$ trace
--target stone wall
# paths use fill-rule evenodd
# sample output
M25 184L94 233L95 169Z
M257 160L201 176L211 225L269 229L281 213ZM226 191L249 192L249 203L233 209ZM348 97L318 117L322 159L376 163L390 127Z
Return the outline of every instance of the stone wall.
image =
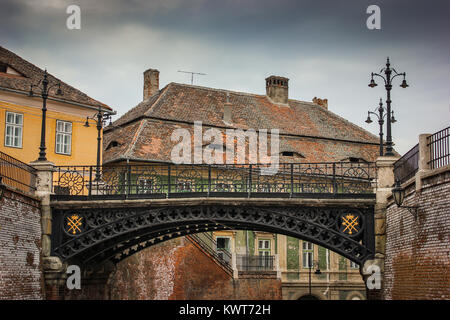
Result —
M41 263L41 226L40 205L39 201L23 194L9 189L3 186L0 190L3 194L0 199L0 299L43 299Z
M417 220L406 208L398 208L396 204L391 203L387 211L386 234L387 234L386 245L385 275L384 299L450 299L450 166L427 173L420 178L421 186L416 192L416 179L411 179L406 186L406 196L403 206L419 206Z
M281 299L281 280L272 278L258 278L248 277L244 279L234 279L200 250L183 237L152 246L128 258L117 265L117 269L112 274L108 282L111 299L118 299L180 300L185 299L203 300L214 299Z

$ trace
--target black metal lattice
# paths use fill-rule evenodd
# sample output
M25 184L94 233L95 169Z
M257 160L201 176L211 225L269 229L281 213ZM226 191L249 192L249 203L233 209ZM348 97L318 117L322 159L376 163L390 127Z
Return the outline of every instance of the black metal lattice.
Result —
M72 260L82 264L100 263L109 260L117 262L143 249L159 242L185 235L209 231L229 229L236 230L257 230L288 235L309 241L330 249L360 264L373 255L374 249L373 220L373 206L367 206L363 208L341 207L309 207L279 206L269 207L247 206L204 205L202 206L188 206L156 208L120 208L110 209L106 208L94 209L54 209L53 214L52 247L53 253L65 261ZM63 231L66 223L65 217L70 217L75 214L84 218L83 230L74 236ZM343 231L342 216L358 217L358 232L350 233Z

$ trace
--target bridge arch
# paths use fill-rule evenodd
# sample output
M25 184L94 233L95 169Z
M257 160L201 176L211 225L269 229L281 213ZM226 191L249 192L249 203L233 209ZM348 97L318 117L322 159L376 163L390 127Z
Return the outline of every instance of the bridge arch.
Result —
M336 252L360 265L366 260L373 257L374 248L373 233L373 205L341 206L331 205L321 206L289 205L275 204L270 206L230 204L207 204L184 205L174 204L160 207L154 206L102 208L64 209L53 209L52 253L63 260L83 265L88 264L97 265L109 260L117 263L127 257L155 244L189 234L226 229L263 231L287 235L312 242ZM349 232L345 219L351 216L357 222ZM74 229L70 221L76 221L78 228Z

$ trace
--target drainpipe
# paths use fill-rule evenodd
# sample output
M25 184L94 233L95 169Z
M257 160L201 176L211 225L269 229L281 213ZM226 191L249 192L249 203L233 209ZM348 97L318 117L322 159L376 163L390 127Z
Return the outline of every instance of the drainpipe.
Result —
M249 249L248 230L246 230L246 254L248 257L249 253Z

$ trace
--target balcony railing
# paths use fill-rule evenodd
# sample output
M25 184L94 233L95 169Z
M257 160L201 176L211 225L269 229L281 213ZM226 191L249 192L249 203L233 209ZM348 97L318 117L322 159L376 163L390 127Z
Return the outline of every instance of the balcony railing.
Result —
M33 193L36 189L35 185L36 179L36 170L32 167L0 151L0 183L16 189L26 193Z
M271 255L236 255L236 263L238 271L275 271L275 257Z
M127 198L164 198L199 197L304 197L310 194L321 194L329 196L350 195L357 197L363 197L374 192L376 185L376 167L374 163L335 162L337 163L296 163L280 164L276 171L270 171L268 165L260 164L228 165L189 165L159 164L104 166L100 167L100 180L95 180L97 167L93 166L84 166L56 167L53 177L54 194L57 198L90 197Z

